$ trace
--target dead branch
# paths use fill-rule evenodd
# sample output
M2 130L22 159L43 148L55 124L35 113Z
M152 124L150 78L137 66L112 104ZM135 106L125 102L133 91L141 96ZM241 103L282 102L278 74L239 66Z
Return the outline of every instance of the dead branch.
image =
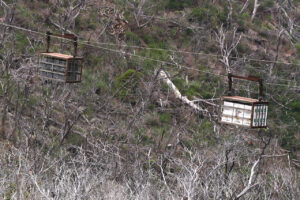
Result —
M254 6L251 18L251 20L252 22L256 14L257 10L260 5L258 2L258 0L255 0L254 2Z
M192 101L189 100L186 96L182 96L182 94L180 92L170 79L169 80L167 73L162 70L161 70L158 77L164 81L170 88L173 92L176 98L180 99L182 101L190 106L195 110L201 112L209 112L205 109L203 109L197 105Z
M220 60L225 66L227 72L230 73L231 71L230 56L233 50L235 50L241 39L242 35L240 35L238 36L236 32L237 30L236 26L233 30L233 32L230 32L224 29L223 25L223 23L219 29L218 33L216 33L216 39L219 44L219 46L221 53L222 57ZM233 36L229 39L229 35Z
M252 184L254 183L252 183L254 178L255 173L255 169L258 164L260 161L260 159L258 159L253 165L251 169L250 178L249 176L248 184L243 190L242 192L237 195L235 199L236 199L236 200L240 198L244 195L252 188L259 184L259 183Z
M243 6L240 12L239 11L240 14L247 8L249 4L249 0L247 0Z

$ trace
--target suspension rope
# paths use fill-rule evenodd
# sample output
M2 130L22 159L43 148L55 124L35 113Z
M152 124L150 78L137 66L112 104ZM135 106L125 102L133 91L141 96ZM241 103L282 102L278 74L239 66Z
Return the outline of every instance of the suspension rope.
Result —
M216 76L223 77L227 77L226 75L218 74L206 71L193 68L178 64L177 64L167 61L160 60L142 56L127 52L109 48L103 47L98 45L94 45L90 42L85 40L80 40L78 43L83 45L101 49L104 50L122 54L136 57L142 60L149 60L160 63L164 64L171 65L191 70L209 74ZM173 52L188 53L196 54L201 55L208 55L216 57L220 57L219 55L213 54L200 53L185 51L180 51L164 49L154 48L143 47L135 46L130 46L135 47L143 49L154 50L161 50ZM0 23L0 25L31 33L37 34L41 35L46 36L46 34L41 32L35 31L21 27L4 23ZM289 89L291 89L300 90L300 86L293 86L284 84L280 84L265 82L265 84L272 85L289 87ZM289 65L294 63L278 62L270 61L266 60L252 59L247 59L249 60L261 62L267 62L272 63L285 64ZM116 46L117 46L117 44L107 43L102 43L103 44L110 44ZM60 37L54 36L50 37L62 39ZM243 59L245 58L235 57L230 57L233 58ZM66 38L62 38L65 40L71 40ZM101 43L93 42L95 44L101 44ZM128 46L130 47L129 45L122 45L124 46ZM299 66L300 66L300 64L294 64Z

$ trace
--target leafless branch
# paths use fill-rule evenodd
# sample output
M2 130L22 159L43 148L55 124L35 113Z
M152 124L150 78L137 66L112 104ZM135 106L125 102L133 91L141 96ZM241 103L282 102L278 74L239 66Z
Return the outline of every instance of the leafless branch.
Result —
M260 159L256 160L258 161L255 161L251 169L251 172L249 177L248 184L242 191L243 192L241 192L237 195L235 199L239 199L240 198L244 195L252 188L259 184L260 183L257 183L253 184L253 179L255 175L255 169L258 164L260 161Z
M258 0L254 0L254 6L251 18L251 20L252 22L255 17L257 10L260 5L258 2Z

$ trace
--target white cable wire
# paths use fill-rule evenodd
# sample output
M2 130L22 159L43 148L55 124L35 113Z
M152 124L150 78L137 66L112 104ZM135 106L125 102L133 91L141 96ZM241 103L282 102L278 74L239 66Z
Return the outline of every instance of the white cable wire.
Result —
M90 41L83 40L80 42L83 42L85 44L94 44L105 45L123 47L133 48L149 50L165 51L177 53L192 54L197 55L201 55L215 57L221 57L221 55L205 53L188 51L176 50L166 49L158 48L144 47L132 45L126 45L111 43L92 42ZM280 64L293 65L300 66L300 64L287 62L275 61L266 60L260 59L256 59L232 56L228 58L231 58L244 60L261 62L272 63ZM4 23L0 23L0 25L1 25L25 31L42 35L46 35L45 33L34 31L20 27ZM61 38L56 36L51 35L51 37L57 38ZM70 40L71 39L63 38L66 40Z
M151 58L141 56L130 53L117 50L107 48L99 46L97 46L89 44L83 44L85 45L93 47L102 49L108 51L112 51L112 52L124 54L137 57L144 60L150 60L164 64L170 64L168 65L178 66L176 64L166 61L159 60ZM225 75L217 74L210 72L200 70L193 68L187 67L182 65L178 65L182 68L188 69L200 72L211 74L217 76L224 77L228 77ZM265 82L265 84L271 85L284 86L285 86L296 89L296 90L300 90L300 87L287 85L283 84L278 84Z
M91 43L102 45L114 46L123 47L140 49L149 50L165 51L169 52L178 53L189 54L198 55L209 56L218 58L219 56L221 59L221 55L204 53L198 52L187 51L177 50L166 49L158 48L144 47L132 45L126 45L110 43L92 42L88 42ZM300 66L300 64L287 62L275 61L266 60L249 58L241 57L231 56L228 58L243 60L259 62L272 63L289 65L293 65Z
M137 55L123 51L107 48L90 44L90 42L88 41L83 41L85 40L77 42L79 43L88 46L101 49L112 52L124 54L136 57L143 60L149 60L157 62L164 64L172 65L174 66L178 66L178 65L173 63L168 61L164 61L147 57L142 57L144 56ZM0 23L0 25L6 26L7 27L14 28L19 30L37 34L42 35L46 35L46 34L41 32L35 31L28 29L4 23ZM225 75L217 74L210 72L200 70L193 68L188 67L181 65L179 65L179 66L183 68L192 70L205 73L211 74L217 76L224 77L228 77ZM284 86L285 86L296 89L296 90L300 90L300 87L296 86L292 86L283 84L278 84L265 82L265 84L271 85ZM212 55L216 57L218 56L218 55L190 52L191 53L206 55ZM165 49L148 48L148 49L165 50ZM51 35L51 37L56 38L61 38L56 36ZM62 39L71 41L70 39L64 38ZM179 52L183 52L187 53L189 52L183 51L176 51ZM267 61L265 60L256 60L259 61ZM274 63L273 61L268 61L266 62L270 62ZM285 64L281 62L280 62L276 62L278 63ZM292 64L290 63L284 63L287 64ZM170 50L170 51L174 51L175 52L174 50ZM145 47L140 47L143 48Z

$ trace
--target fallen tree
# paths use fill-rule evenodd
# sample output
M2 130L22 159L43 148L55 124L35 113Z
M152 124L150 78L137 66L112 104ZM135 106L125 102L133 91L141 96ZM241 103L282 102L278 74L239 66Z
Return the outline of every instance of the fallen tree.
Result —
M158 73L158 77L169 86L169 87L173 92L176 98L180 99L183 102L191 107L195 110L199 112L208 112L208 110L204 109L201 108L201 107L194 103L195 102L190 100L185 96L183 96L177 88L169 78L166 72L162 70L161 69Z

